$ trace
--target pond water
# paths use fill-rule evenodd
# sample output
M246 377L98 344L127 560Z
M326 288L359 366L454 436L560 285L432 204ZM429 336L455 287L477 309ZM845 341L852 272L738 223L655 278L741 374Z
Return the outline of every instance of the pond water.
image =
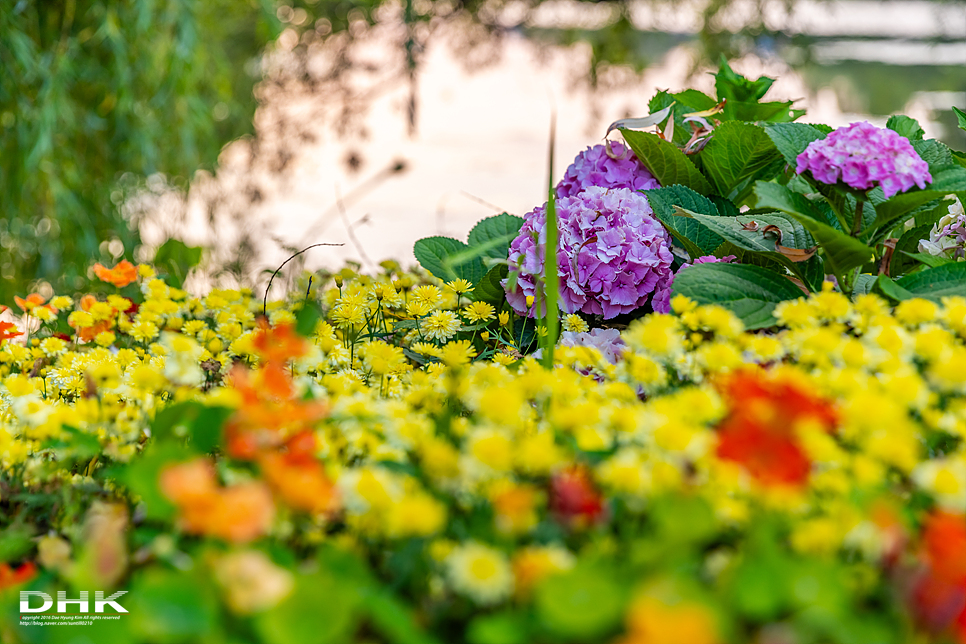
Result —
M459 27L433 39L421 58L415 81L380 86L353 135L336 137L324 106L327 97L278 90L264 100L275 106L270 118L298 122L305 134L279 174L250 168L248 143L242 142L226 148L217 177L198 178L178 233L192 241L223 248L239 239L230 227L248 227L250 267L276 266L295 249L322 242L344 245L309 251L305 265L336 267L346 260L360 261L367 268L388 257L412 262L412 245L420 237L440 234L463 239L480 218L503 211L522 215L546 199L550 115L556 113L555 180L580 150L601 141L608 123L618 118L647 114L647 100L659 89L714 89L711 76L696 69L687 31L694 28L683 13L659 16L642 6L633 16L643 42L661 43L653 62L641 75L590 89L583 74L591 53L586 45L556 46L514 32L502 39L496 60L469 72L459 50ZM734 61L733 68L749 77L766 75L779 78L767 96L772 100L793 98L809 112L803 120L838 126L864 118L883 125L889 113L903 111L923 123L928 135L955 139L958 133L939 117L951 104L966 105L966 5L936 5L926 2L799 3L794 14L778 13L769 18L789 39ZM203 197L215 190L232 195L261 171L257 199L243 200L244 213L229 222L219 220ZM560 2L532 20L537 28L554 30L608 19ZM362 52L377 66L389 60L385 41L393 32L375 30ZM274 122L266 122L266 109L257 123L262 138L271 141ZM406 121L414 86L417 109L413 128ZM158 224L144 224L146 241L159 237ZM795 38L808 33L806 44Z

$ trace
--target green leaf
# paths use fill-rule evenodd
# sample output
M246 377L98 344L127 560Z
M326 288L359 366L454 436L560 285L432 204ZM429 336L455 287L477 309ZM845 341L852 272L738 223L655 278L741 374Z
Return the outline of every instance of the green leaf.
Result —
M196 401L184 401L167 407L157 414L151 425L152 434L157 441L184 441L188 448L199 454L209 453L220 444L223 425L234 412L226 407L208 406Z
M368 589L364 594L363 606L374 629L385 637L390 644L438 644L438 640L423 631L417 624L410 609L386 589L376 587Z
M889 275L900 276L905 273L909 269L915 266L915 262L911 259L911 255L917 253L920 240L927 239L932 228L932 224L924 224L911 229L903 233L896 244L890 264Z
M490 303L496 306L501 305L505 298L505 291L502 285L502 280L507 279L509 273L507 264L498 264L489 270L476 286L471 294L473 299Z
M894 301L900 301L917 297L906 289L900 286L893 280L887 276L883 275L879 275L874 284L872 290L877 293L881 294Z
M131 629L139 636L138 640L165 643L192 641L203 641L215 634L218 605L214 589L209 587L200 574L189 574L179 571L149 568L134 579L127 602L123 604L130 612L128 619L132 620Z
M255 629L265 644L333 644L347 642L358 626L363 606L362 597L354 584L345 583L325 572L320 572L310 575L297 575L294 591L277 606L256 616L254 621Z
M911 141L923 140L924 136L924 131L918 122L913 118L903 115L892 115L887 122L886 127L905 137Z
M446 282L458 279L465 279L475 285L484 276L484 268L479 256L471 256L470 247L462 242L448 237L436 236L418 240L414 246L414 254L420 265L436 277Z
M155 440L146 447L142 455L118 471L117 477L144 505L147 519L171 520L175 513L175 507L162 493L159 486L159 477L165 467L189 460L196 455L184 447L171 441L159 441Z
M157 249L153 264L156 268L171 278L172 285L180 288L183 284L188 272L200 263L202 257L203 249L199 247L189 247L181 241L174 239L170 239Z
M758 179L769 180L780 172L784 164L783 157L762 127L747 123L733 121L724 123L715 129L711 140L701 152L701 160L704 171L719 195L738 202L742 201L741 196L752 182Z
M592 565L581 565L571 570L548 579L538 587L535 600L537 615L545 628L561 636L582 641L598 641L621 622L627 597L624 587L618 583L610 569Z
M956 260L951 259L944 257L931 255L926 253L915 253L903 251L904 254L917 261L925 265L933 268L949 264L956 263Z
M773 124L767 124L763 126L767 134L784 158L787 164L795 167L797 163L796 159L812 141L825 138L825 134L813 125L798 123L777 123Z
M766 204L780 209L796 219L812 236L821 247L831 272L840 275L852 268L862 265L874 257L874 251L862 242L822 222L818 218L823 216L815 212L806 198L783 187L772 183L759 182L756 186L756 193L759 198L759 205Z
M707 195L712 191L712 187L690 159L672 143L661 139L655 134L623 129L620 131L626 142L635 154L662 186L679 184L689 188L703 195Z
M950 148L941 142L934 139L912 141L913 147L920 157L928 163L931 171L936 166L944 166L952 164L953 161Z
M853 298L857 297L859 295L870 293L877 279L877 276L863 273L856 276L852 294Z
M718 263L697 265L682 270L676 275L673 285L673 293L684 295L700 304L716 304L729 309L744 322L745 326L750 329L769 327L777 324L771 312L779 302L803 297L803 292L787 278L761 267L747 265Z
M471 247L485 247L484 257L507 260L509 245L518 234L524 222L523 218L505 213L483 219L470 231L467 244Z
M897 194L886 201L876 206L876 220L871 224L871 229L890 228L901 220L915 209L935 199L943 199L949 194L957 194L961 198L966 195L966 168L953 164L930 170L934 181L924 190L914 190L909 192Z
M33 531L29 526L16 523L0 532L0 563L3 563L20 559L24 555L31 551L34 547L33 540Z
M303 307L298 312L296 318L295 330L300 336L308 338L314 336L317 323L324 317L321 307L315 301L307 301Z
M955 114L957 118L959 128L966 131L966 112L954 106L953 105L952 110Z
M655 215L665 226L678 243L686 250L692 259L713 253L723 241L721 237L694 219L675 215L675 205L694 212L717 216L719 211L711 200L681 185L675 185L658 189L644 191Z
M530 623L525 614L513 611L506 611L494 614L478 616L471 621L467 629L467 641L471 644L525 644L533 640L530 632Z
M966 262L957 262L929 269L907 275L897 280L896 284L910 293L915 297L919 297L938 302L945 296L966 296Z

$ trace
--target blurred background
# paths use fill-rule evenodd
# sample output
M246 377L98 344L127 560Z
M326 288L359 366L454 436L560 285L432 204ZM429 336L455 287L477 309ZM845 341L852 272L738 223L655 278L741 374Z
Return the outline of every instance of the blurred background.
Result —
M338 267L349 259L366 268L389 257L409 265L415 239L437 233L463 238L478 219L496 212L523 214L545 199L550 114L557 113L556 176L586 146L601 142L607 124L618 118L647 114L647 101L658 89L713 88L710 71L724 56L740 74L777 77L768 99L793 99L809 113L801 120L838 126L863 118L881 125L899 111L919 119L929 135L966 149L950 107L966 107L966 0L692 0L0 0L0 296L4 302L30 291L69 293L84 288L92 262L148 261L169 237L207 250L189 285L245 285L262 291L273 269L297 250L320 241L344 245L311 250L286 267L290 277L305 268Z

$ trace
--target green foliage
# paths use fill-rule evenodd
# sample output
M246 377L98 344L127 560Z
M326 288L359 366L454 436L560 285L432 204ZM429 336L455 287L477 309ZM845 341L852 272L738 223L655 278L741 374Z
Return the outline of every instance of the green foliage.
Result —
M966 112L956 107L952 107L952 109L957 118L959 128L966 131Z
M680 184L702 195L708 195L714 189L690 159L671 142L663 140L654 134L623 129L621 133L628 145L661 185L666 186Z
M169 282L180 288L191 269L195 267L201 262L203 249L199 247L189 247L181 241L176 239L169 239L159 247L152 264L170 278Z
M506 260L510 243L517 235L524 222L523 218L505 213L481 220L470 232L468 238L468 246L479 248L483 257L498 260Z
M701 161L704 172L712 184L716 194L726 197L735 203L742 203L756 180L770 180L780 172L784 164L782 155L762 128L752 124L733 121L724 123L716 129L711 140L701 153Z
M163 172L178 186L200 167L212 167L223 144L251 130L255 102L251 91L258 75L251 72L262 49L278 32L274 1L190 0L183 2L104 2L97 0L51 0L43 2L12 2L0 11L0 233L6 241L0 249L0 294L6 299L25 291L32 280L46 280L61 288L80 288L92 261L114 261L105 244L115 238L129 255L139 243L135 222L124 221L118 207L127 192L138 185L137 178Z
M813 125L798 123L780 123L776 124L768 124L764 126L766 132L784 158L786 163L794 167L797 163L796 158L811 142L825 137L824 133Z
M605 634L619 625L627 598L625 590L617 580L613 571L603 566L591 564L577 567L559 576L550 583L542 584L536 597L536 610L541 621L546 628L573 641L597 641Z
M772 326L776 323L771 311L781 301L802 297L803 292L784 276L757 266L721 263L696 265L683 270L676 276L673 286L674 294L682 294L701 304L716 304L729 309L742 320L749 330Z
M892 115L887 122L886 127L894 131L912 141L924 140L924 131L918 122L913 118L903 115Z
M953 296L966 296L966 262L955 262L937 266L920 271L908 274L896 280L892 280L884 276L880 276L877 285L877 290L894 300L901 300L917 297L931 300L940 304L942 297Z
M444 281L450 281L458 279L465 279L475 284L484 276L484 268L479 256L472 253L471 248L464 243L448 237L435 236L418 240L415 244L414 249L415 256L420 265L436 277Z

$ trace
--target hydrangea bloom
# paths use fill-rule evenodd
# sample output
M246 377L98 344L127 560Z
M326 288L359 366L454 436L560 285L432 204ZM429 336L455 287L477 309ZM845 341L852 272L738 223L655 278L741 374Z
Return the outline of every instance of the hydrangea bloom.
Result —
M887 198L910 189L914 185L923 188L932 181L927 164L915 151L908 139L891 130L878 128L867 122L858 122L834 131L825 138L814 141L797 157L797 174L808 170L816 180L828 184L835 184L840 180L850 187L860 190L868 190L877 184L881 186Z
M678 274L684 269L693 265L713 263L730 263L736 261L736 256L730 255L720 258L713 255L697 257L692 263L685 263L679 269L670 279L664 282L656 289L652 299L652 306L655 311L670 311L670 302L674 275Z
M919 242L919 252L959 260L966 258L966 214L962 203L956 198L948 210L948 214L942 218L933 226L928 240L924 239Z
M661 188L657 181L631 151L619 143L612 143L612 150L618 158L614 159L607 155L605 145L596 145L581 152L567 169L562 180L557 184L556 193L558 198L577 195L589 186L596 186L606 188L625 188L635 191Z
M654 291L663 287L672 279L670 239L664 228L653 216L647 197L625 188L611 189L589 187L578 195L560 198L557 202L558 226L559 231L557 257L560 280L560 308L569 314L580 311L609 319L643 306ZM510 269L519 271L516 290L507 293L508 302L520 314L534 317L540 304L527 307L526 296L537 296L537 283L544 270L543 250L546 238L546 206L541 206L528 213L519 235L511 244L509 254Z

